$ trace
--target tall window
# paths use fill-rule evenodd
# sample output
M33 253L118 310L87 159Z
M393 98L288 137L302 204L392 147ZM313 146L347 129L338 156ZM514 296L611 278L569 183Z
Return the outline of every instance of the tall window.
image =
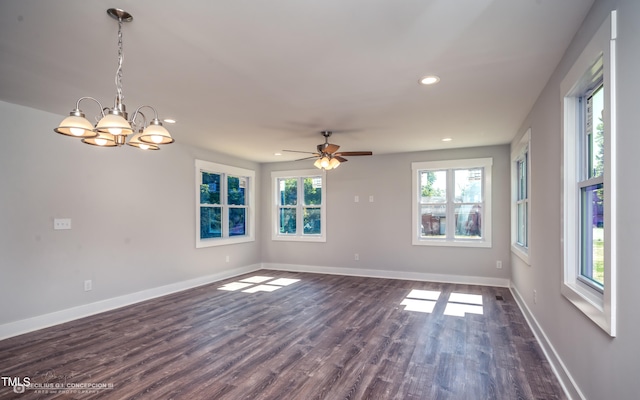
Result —
M197 205L196 226L196 248L250 241L254 240L253 229L254 221L253 201L254 171L198 160L196 160L196 184L197 192L196 199Z
M302 171L280 171L272 173L274 200L274 226L272 238L278 240L321 241L326 241L325 184L326 173L315 170L306 170Z
M412 163L413 177L413 245L421 245L491 247L491 172L492 158L480 159L422 162Z
M564 273L562 293L599 326L614 337L616 329L616 315L615 214L616 173L615 168L615 83L615 10L601 27L570 70L562 83L564 125L563 130L563 212Z
M528 254L529 242L530 191L530 128L523 136L512 153L512 186L513 190L512 203L512 251L529 264Z

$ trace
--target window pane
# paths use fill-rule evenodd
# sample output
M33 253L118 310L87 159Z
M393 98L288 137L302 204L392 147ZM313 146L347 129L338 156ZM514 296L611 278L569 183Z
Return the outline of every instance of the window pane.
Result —
M468 204L464 204L455 206L455 219L456 223L455 236L457 238L479 238L483 235L481 229L482 215L481 205L475 204L472 205Z
M602 176L604 172L604 131L602 118L604 107L604 87L600 85L587 99L587 116L586 127L588 139L587 145L589 169L589 178Z
M525 154L523 159L519 160L517 164L518 174L518 200L522 200L528 198L527 189L527 159L529 155Z
M308 177L304 179L304 205L321 205L322 183L321 177Z
M421 223L422 227L421 232L421 236L426 237L445 237L446 233L446 205L427 205L421 207Z
M603 202L604 194L603 183L581 188L581 214L582 219L581 228L581 275L591 281L602 287L604 284L604 212Z
M522 246L527 247L527 236L526 238L527 228L526 224L527 220L527 203L522 203L517 204L517 236L516 240L518 244Z
M421 203L446 203L446 171L421 171L420 177Z
M229 236L240 236L246 234L246 208L229 208Z
M227 205L245 205L245 194L246 184L247 178L243 177L238 177L228 176L227 181L228 182L227 189Z
M201 172L202 177L200 189L200 204L220 204L220 175L212 173L205 172Z
M280 205L297 205L297 184L298 180L295 178L289 178L287 179L279 179L279 193Z
M200 239L221 237L221 207L200 207Z
M321 208L305 208L303 218L304 225L303 234L321 234Z
M280 211L280 234L296 234L296 208L280 208L279 213Z
M482 168L477 168L475 169L467 169L455 170L454 174L455 184L455 197L454 202L459 203L473 203L482 201Z

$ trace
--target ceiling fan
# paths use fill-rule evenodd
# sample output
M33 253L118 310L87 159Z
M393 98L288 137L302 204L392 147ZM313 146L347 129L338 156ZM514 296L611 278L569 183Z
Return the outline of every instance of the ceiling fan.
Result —
M322 131L321 134L326 139L324 143L317 145L317 151L315 152L300 151L294 150L282 150L286 152L290 152L312 154L311 156L296 160L296 161L308 159L317 158L314 164L317 168L328 170L337 168L342 163L348 161L344 156L369 156L373 154L371 151L359 151L337 152L340 146L328 142L329 137L332 135L333 131Z

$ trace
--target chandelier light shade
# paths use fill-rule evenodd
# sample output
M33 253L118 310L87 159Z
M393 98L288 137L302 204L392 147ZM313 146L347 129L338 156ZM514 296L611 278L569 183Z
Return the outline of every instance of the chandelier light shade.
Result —
M143 150L160 150L159 146L156 145L143 142L140 139L141 134L142 136L142 131L140 131L134 135L133 136L127 143L127 145L139 148Z
M141 135L140 134L139 140L145 143L156 145L161 144L169 144L174 141L168 131L163 126L159 119L154 118L144 129Z
M127 12L121 9L109 8L106 13L118 21L118 65L115 76L116 90L116 96L113 108L104 108L99 101L92 97L82 97L77 101L75 109L53 130L57 133L72 137L80 138L86 144L102 147L117 147L127 144L143 150L159 150L159 145L169 144L175 142L167 129L163 127L155 108L148 105L139 106L129 120L124 101L122 82L123 47L122 36L122 23L132 21L133 17ZM101 113L96 117L97 123L93 124L88 120L80 109L80 103L84 100L92 100L98 104ZM154 118L147 123L147 119L140 110L147 107L153 111ZM132 135L128 142L127 137Z

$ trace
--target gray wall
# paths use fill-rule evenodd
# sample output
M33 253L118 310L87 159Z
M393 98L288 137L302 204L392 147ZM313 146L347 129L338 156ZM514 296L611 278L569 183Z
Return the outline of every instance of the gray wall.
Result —
M547 86L542 93L522 127L521 133L531 126L532 170L530 266L526 265L517 256L512 256L512 283L521 295L586 399L637 399L640 392L640 380L638 376L640 348L640 314L637 309L640 299L640 290L636 287L640 279L640 255L637 242L637 228L640 224L637 200L640 196L638 172L638 150L640 146L637 118L640 105L638 98L640 91L640 23L640 0L597 0ZM617 160L619 189L616 204L618 215L618 241L617 246L618 268L618 336L612 339L561 295L562 258L561 237L561 116L560 82L592 36L612 9L618 9L618 99L618 155ZM538 290L538 302L533 303L533 289Z
M266 263L309 265L327 267L446 275L497 278L509 279L510 275L509 258L510 194L509 146L500 146L373 156L369 157L352 157L347 164L327 173L327 243L307 243L271 241L272 216L271 211L271 171L313 168L311 162L277 163L263 165L262 176L262 206L260 210L262 217L262 261ZM493 248L412 246L412 235L411 162L418 161L476 158L493 157L492 193L493 211ZM496 269L496 260L503 260L503 270ZM359 253L360 261L354 261L354 253ZM353 200L357 194L361 200L357 203ZM368 202L372 194L375 202Z
M0 299L0 325L6 323L182 281L215 274L238 267L260 263L259 242L201 249L195 249L195 183L194 159L199 158L260 171L256 164L177 144L170 145L157 152L143 152L134 148L106 149L88 146L75 139L55 134L53 130L63 117L16 105L0 102L0 118L3 122L1 134L3 141L0 147ZM53 218L72 218L72 230L53 231ZM87 279L93 280L93 290L85 293L83 283Z

